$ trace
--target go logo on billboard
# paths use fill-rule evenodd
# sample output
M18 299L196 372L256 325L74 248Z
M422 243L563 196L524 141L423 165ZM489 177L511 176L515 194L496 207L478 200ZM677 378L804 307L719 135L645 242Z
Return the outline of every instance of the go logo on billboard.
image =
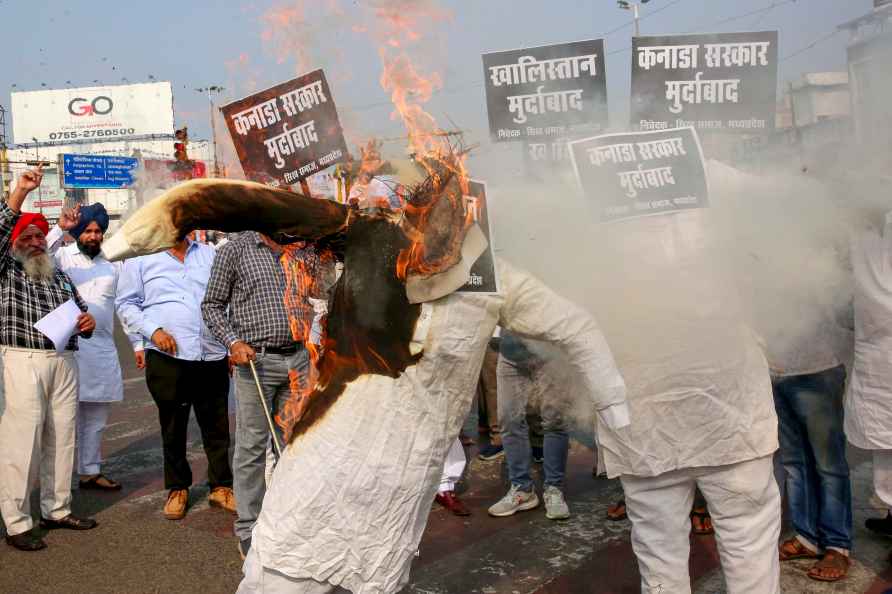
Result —
M98 96L89 103L87 99L78 97L71 100L68 105L68 110L71 115L80 117L81 116L105 115L111 112L114 106L112 99L106 96Z

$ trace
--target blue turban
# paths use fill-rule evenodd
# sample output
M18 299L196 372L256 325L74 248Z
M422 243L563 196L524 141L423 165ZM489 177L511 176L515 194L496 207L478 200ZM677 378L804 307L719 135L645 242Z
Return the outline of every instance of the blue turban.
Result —
M79 211L80 215L77 225L69 230L69 234L76 239L79 238L88 225L92 222L96 222L104 234L107 230L109 223L109 217L103 204L99 203L95 203L89 205L81 206Z

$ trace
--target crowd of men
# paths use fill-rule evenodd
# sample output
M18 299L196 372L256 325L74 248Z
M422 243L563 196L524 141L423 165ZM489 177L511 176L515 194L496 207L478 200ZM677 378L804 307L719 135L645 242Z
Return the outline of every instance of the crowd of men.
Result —
M506 459L510 484L506 495L487 510L497 518L539 507L530 463L543 463L545 513L550 520L566 520L572 511L563 494L568 451L569 373L579 373L597 408L599 466L621 480L644 592L689 592L688 559L691 508L697 491L705 501L694 507L701 523L708 505L729 593L779 592L779 560L815 559L808 577L831 582L846 577L852 545L852 497L845 441L873 451L874 491L890 512L866 522L869 529L892 537L892 367L887 363L892 341L892 223L864 235L852 243L854 301L848 321L828 315L792 348L774 349L730 325L710 326L688 350L703 357L695 362L673 359L670 374L647 358L664 356L661 343L631 363L614 357L592 319L505 264L503 297L477 317L456 318L450 327L451 338L467 330L466 346L449 354L451 365L465 365L458 377L430 379L423 367L415 384L368 388L382 400L443 381L461 385L469 402L476 382L482 424L490 439L479 455L484 460ZM185 517L194 478L186 455L188 418L194 409L208 463L209 503L236 514L234 530L246 567L241 592L253 592L280 581L289 591L328 592L372 582L383 592L403 586L424 521L423 505L385 525L404 526L392 542L358 512L370 502L357 500L357 514L322 515L336 524L350 517L339 536L292 520L312 517L312 501L298 496L309 460L285 456L270 495L264 476L270 451L277 454L284 435L268 421L312 367L309 348L319 342L320 310L310 301L288 312L281 245L265 234L247 230L218 249L186 237L166 251L112 264L99 250L110 221L101 203L66 211L52 231L42 215L20 212L27 195L41 184L42 169L27 171L0 210L0 510L10 546L30 552L47 546L33 527L28 493L39 478L41 527L90 530L97 522L71 514L71 478L76 461L80 489L119 490L122 484L101 472L101 443L111 404L123 398L122 378L113 336L115 313L121 321L158 411L167 497L162 514L172 521ZM440 452L435 500L458 516L471 513L454 492L466 461L459 441L441 446L408 435L406 444L391 442L392 454L406 465L365 459L366 471L375 466L372 488L409 493L415 480L420 490L404 500L420 500ZM66 345L54 345L34 324L70 300L80 309L75 332ZM356 187L352 201L361 209L400 209L402 197L371 175ZM370 556L381 546L400 550L388 563L364 568L362 555L342 560L336 545L352 534ZM781 500L772 467L776 450L782 467L793 536L780 541ZM847 361L837 346L847 330L854 330L854 361ZM236 432L230 437L228 403L231 382L236 390ZM530 337L564 345L570 355L556 358ZM292 258L316 259L312 243L290 246ZM440 298L438 308L473 308L465 302ZM313 450L315 436L304 436L292 447ZM354 410L357 419L381 414L379 407ZM445 409L429 421L444 426L453 422ZM359 439L349 431L334 431L327 439ZM325 473L314 476L314 490L328 488ZM353 461L330 471L343 479ZM711 446L686 438L696 429ZM325 504L350 506L354 501L343 491L342 501ZM703 349L720 343L723 348L705 356ZM666 222L649 220L647 234ZM483 322L503 328L493 337ZM362 488L362 470L350 479ZM316 329L296 337L295 328Z

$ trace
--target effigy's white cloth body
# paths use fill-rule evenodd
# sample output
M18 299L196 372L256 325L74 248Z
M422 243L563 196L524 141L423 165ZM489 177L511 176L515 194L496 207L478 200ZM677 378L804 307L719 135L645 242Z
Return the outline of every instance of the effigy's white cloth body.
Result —
M777 424L767 364L753 333L744 322L729 265L725 263L713 228L709 208L648 217L600 226L598 315L627 387L632 426L618 430L606 429L598 435L608 476L630 475L646 477L686 468L724 466L769 455L778 448Z
M884 236L870 231L853 240L851 252L854 278L854 307L855 337L854 360L845 406L845 432L849 442L862 449L892 450L892 232L888 224Z
M245 575L258 570L252 563L295 579L307 578L346 588L355 594L398 592L405 584L440 481L446 456L471 405L487 344L497 324L519 335L554 342L563 347L574 370L583 376L583 383L593 400L600 428L628 424L624 385L598 327L587 313L561 298L527 274L500 262L501 295L454 293L424 305L414 339L423 346L424 357L395 378L367 374L350 384L324 417L287 447L277 466L254 532Z

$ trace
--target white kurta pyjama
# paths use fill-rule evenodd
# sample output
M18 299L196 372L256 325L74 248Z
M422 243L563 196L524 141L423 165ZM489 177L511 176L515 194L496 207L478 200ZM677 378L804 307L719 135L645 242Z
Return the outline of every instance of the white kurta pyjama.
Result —
M121 264L109 262L101 253L92 259L80 252L76 243L60 248L64 232L57 225L48 233L47 241L59 268L68 274L97 322L92 338L79 341L74 356L78 368L77 455L77 472L83 476L99 474L101 469L101 442L109 412L109 404L123 399L122 373L114 340L114 309L115 295Z
M859 448L875 450L892 450L892 230L888 225L885 233L868 232L852 241L851 251L854 279L854 311L855 333L854 361L845 404L844 428L848 441Z
M115 295L121 264L109 262L101 253L92 259L80 252L76 243L55 250L54 254L58 267L68 275L88 307L88 311L96 319L96 328L90 340L78 341L78 349L75 354L79 372L78 400L82 402L117 402L123 399L122 375L114 339L114 311ZM58 227L54 227L47 236L47 242L51 249L61 241L63 231Z

